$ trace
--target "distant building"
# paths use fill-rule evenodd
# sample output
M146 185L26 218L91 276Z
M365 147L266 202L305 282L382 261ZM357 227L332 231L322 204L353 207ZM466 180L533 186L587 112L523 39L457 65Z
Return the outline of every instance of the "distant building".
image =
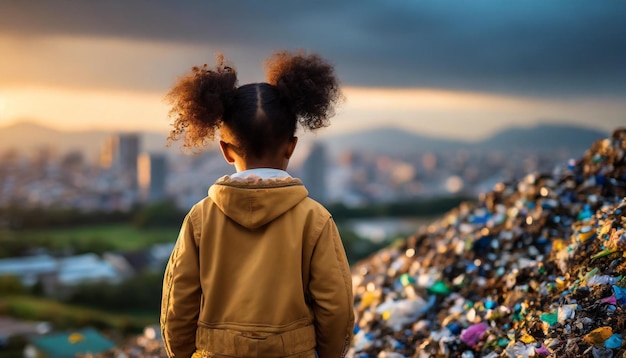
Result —
M311 198L323 203L328 200L327 189L326 176L328 168L326 148L323 144L317 142L314 143L308 156L305 160L302 167L302 179L304 184L305 184Z
M102 168L109 169L121 177L125 185L129 189L137 189L137 159L139 155L140 139L139 134L114 134L107 138L103 144L100 157L100 165Z
M39 255L35 256L29 256L25 257L0 259L0 275L11 275L19 278L23 285L28 286L34 285L42 275L58 271L57 260L49 255Z
M120 254L130 266L134 272L151 271L156 271L161 272L164 270L168 260L174 248L175 244L173 241L168 243L158 244L153 245L149 248L135 251L127 251Z
M45 254L41 255L25 257L0 259L0 275L9 275L18 277L23 285L31 287L39 281L43 286L44 294L60 296L66 293L62 288L69 288L85 282L97 282L118 283L129 275L129 265L121 268L119 262L124 258L120 257L113 258L110 254L104 260L94 253L88 253L79 255L57 258Z
M10 340L14 337L27 337L35 335L49 333L51 329L51 324L44 322L31 322L18 320L10 317L0 317L0 351L9 344Z
M165 199L166 194L167 160L165 154L146 154L141 155L138 159L138 179L140 198L144 201L157 201Z

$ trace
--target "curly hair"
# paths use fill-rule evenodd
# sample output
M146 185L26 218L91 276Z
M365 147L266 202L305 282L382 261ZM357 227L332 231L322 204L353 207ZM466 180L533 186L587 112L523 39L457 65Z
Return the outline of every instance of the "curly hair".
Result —
M217 131L222 123L225 110L231 103L237 88L237 75L234 67L225 65L223 54L218 54L215 68L209 68L205 63L202 67L196 66L192 67L191 72L180 78L176 84L166 96L166 100L172 105L168 115L173 119L173 127L167 140L174 141L184 137L184 146L191 148L200 148L213 140Z
M276 87L280 94L289 105L303 127L313 130L330 125L328 119L334 115L334 107L342 97L338 82L335 76L333 67L316 54L307 55L304 51L294 54L287 52L278 52L268 59L265 64L267 69L267 82Z
M226 65L222 55L218 55L217 64L214 68L203 67L193 67L190 73L180 78L166 98L172 106L169 114L173 121L173 127L168 138L171 142L184 137L184 147L200 149L215 138L215 133L224 125L236 140L235 145L244 156L262 157L275 148L281 143L293 137L298 123L305 129L315 130L329 125L329 118L334 115L334 108L342 98L340 87L332 66L316 54L308 54L301 51L296 53L282 52L276 53L265 62L268 83L253 83L237 87L237 76L234 67Z

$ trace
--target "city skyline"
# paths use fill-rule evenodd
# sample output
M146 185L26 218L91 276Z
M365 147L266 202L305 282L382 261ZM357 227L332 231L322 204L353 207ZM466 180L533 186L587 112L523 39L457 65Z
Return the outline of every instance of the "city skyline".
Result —
M277 49L304 49L317 52L334 64L343 85L346 101L322 136L378 126L391 125L425 135L478 140L510 126L526 127L548 122L592 127L608 132L626 122L626 26L622 20L626 12L626 3L605 1L594 2L532 1L520 3L404 2L366 3L285 4L274 1L258 3L252 1L199 3L136 2L131 6L124 2L88 3L69 1L51 3L35 2L0 2L0 127L25 119L64 130L104 129L113 131L146 130L166 132L170 127L163 97L173 82L193 65L213 62L216 52L223 52L239 71L240 84L264 80L262 61Z

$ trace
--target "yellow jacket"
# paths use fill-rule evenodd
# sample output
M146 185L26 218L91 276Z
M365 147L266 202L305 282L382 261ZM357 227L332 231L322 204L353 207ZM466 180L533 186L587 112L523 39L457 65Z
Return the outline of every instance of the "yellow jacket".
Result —
M348 263L336 226L327 210L310 198L300 180L292 178L249 180L224 177L210 187L209 196L194 206L185 218L175 247L165 271L161 316L162 335L169 357L315 357L315 350L321 358L344 357L351 341L354 322L352 287Z

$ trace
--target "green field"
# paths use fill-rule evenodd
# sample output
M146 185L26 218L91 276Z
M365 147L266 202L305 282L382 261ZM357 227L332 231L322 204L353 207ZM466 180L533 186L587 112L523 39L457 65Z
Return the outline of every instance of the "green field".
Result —
M0 258L20 255L25 250L36 248L46 248L54 251L69 249L76 253L89 252L102 253L106 251L130 251L145 248L157 243L174 242L178 234L178 228L172 227L161 228L139 229L130 224L119 224L114 224L91 226L80 226L68 228L58 228L31 230L6 230L0 231Z
M91 326L101 329L113 329L122 332L138 332L145 326L158 323L158 312L127 312L121 313L61 303L51 299L22 295L0 296L0 315L6 315L25 320L51 322L56 329L70 329Z
M19 235L26 239L33 239L37 241L46 240L52 241L62 246L66 244L72 244L105 243L119 250L133 250L143 248L156 243L172 242L176 240L178 233L178 228L139 229L129 224L110 224L99 226L86 226L61 229L36 230L19 232Z

